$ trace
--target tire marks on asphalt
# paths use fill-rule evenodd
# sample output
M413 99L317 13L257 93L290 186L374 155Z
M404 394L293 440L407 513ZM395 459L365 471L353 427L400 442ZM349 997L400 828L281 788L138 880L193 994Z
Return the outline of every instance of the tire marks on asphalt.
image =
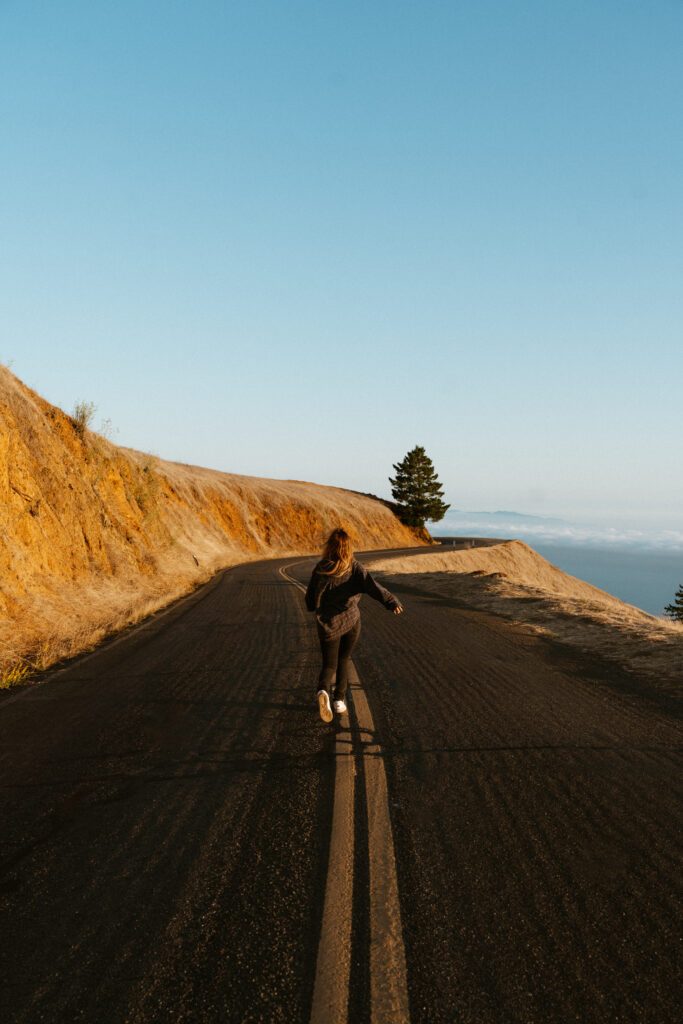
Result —
M272 566L236 568L211 589L211 599L184 607L169 630L130 635L135 656L121 644L72 665L71 670L0 714L3 756L1 856L22 855L21 863L3 870L0 919L12 941L1 953L7 982L0 993L0 1018L19 1021L56 1020L114 1022L185 1020L306 1020L310 1007L321 908L310 899L325 877L317 839L322 819L328 827L328 767L319 762L323 739L301 699L311 667L308 652L298 653L296 618L289 589L274 582ZM286 653L296 650L295 672Z
M392 799L400 803L394 821L413 1017L428 1024L464 1019L482 1022L674 1019L675 998L677 882L680 876L678 779L673 767L681 732L670 715L658 712L654 701L619 690L619 677L592 675L564 658L559 667L552 647L487 618L435 605L429 598L413 597L398 649L393 626L372 603L366 612L371 640L355 658L382 733Z

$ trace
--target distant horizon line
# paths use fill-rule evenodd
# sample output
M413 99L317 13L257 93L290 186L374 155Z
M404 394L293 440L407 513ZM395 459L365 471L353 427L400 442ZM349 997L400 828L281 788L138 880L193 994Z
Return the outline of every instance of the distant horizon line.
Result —
M463 535L463 531L492 531L503 539L519 539L526 542L559 545L599 547L613 549L683 552L683 529L663 528L659 525L637 527L629 526L615 526L586 522L580 523L554 516L509 512L470 512L455 510L446 514L443 520L426 526L434 537L443 536Z

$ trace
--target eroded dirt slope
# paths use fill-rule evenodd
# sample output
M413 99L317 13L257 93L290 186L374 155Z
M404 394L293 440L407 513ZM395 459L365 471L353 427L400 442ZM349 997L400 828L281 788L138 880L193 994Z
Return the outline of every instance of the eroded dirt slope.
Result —
M0 671L18 663L41 668L96 641L104 633L134 620L183 593L221 567L256 558L315 552L330 529L342 523L360 549L412 546L422 541L381 503L349 491L302 482L259 479L171 463L118 446L84 428L26 387L5 368L0 366Z

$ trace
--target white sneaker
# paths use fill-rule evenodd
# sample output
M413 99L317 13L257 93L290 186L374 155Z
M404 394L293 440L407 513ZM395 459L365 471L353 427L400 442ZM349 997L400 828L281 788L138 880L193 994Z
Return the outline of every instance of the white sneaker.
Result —
M334 712L338 714L344 714L347 710L347 706L344 700L338 700L334 700L333 705Z
M333 719L333 713L330 704L329 695L326 690L321 690L317 693L320 716L324 722L331 722Z

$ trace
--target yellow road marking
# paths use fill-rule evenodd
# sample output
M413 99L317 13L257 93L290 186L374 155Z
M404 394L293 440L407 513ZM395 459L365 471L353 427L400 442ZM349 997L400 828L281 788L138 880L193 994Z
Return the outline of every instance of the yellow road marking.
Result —
M368 816L370 896L370 947L371 1021L375 1024L408 1024L409 1014L405 954L387 783L381 747L376 738L374 721L354 665L350 661L349 714L354 711L363 746L363 758ZM353 886L353 797L355 772L351 731L343 728L337 733L335 748L336 761L332 829L321 934L318 950L310 1024L344 1024L348 1017ZM300 561L280 568L279 574L305 593L305 587L286 572Z

